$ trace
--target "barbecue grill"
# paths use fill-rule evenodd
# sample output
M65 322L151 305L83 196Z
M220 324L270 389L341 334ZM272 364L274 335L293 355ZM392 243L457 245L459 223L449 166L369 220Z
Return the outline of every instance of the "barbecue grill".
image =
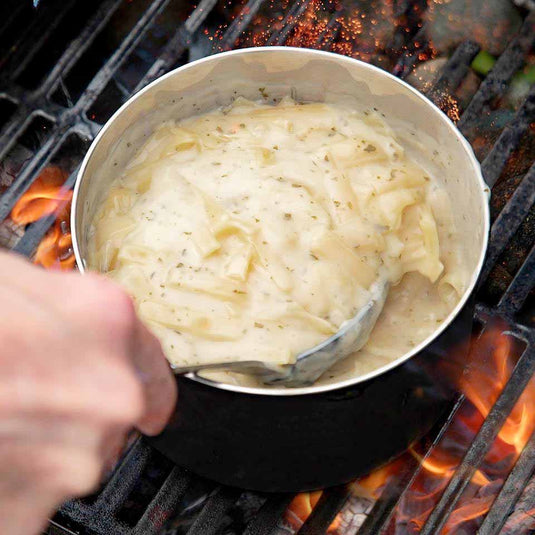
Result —
M491 205L493 220L488 253L476 298L476 326L472 342L472 355L485 354L489 333L510 340L512 369L471 442L460 447L459 461L417 528L396 521L413 486L456 423L469 400L462 392L430 433L415 449L418 455L407 454L398 460L396 470L378 497L361 494L355 484L325 489L311 513L292 526L286 511L294 495L253 493L215 484L174 465L140 438L134 437L119 463L95 495L65 503L50 524L50 534L245 533L251 535L297 532L302 535L325 533L338 518L337 533L377 534L382 533L441 533L461 504L471 502L466 493L519 399L535 386L535 291L535 83L529 77L514 109L498 105L518 86L518 74L535 51L535 13L504 0L513 14L505 34L494 38L501 55L482 69L477 27L469 29L475 40L463 40L438 53L431 29L432 14L448 3L428 0L353 1L285 0L200 0L196 6L176 0L41 0L35 8L30 0L3 0L0 31L0 244L31 258L55 228L60 240L69 236L68 219L63 213L81 158L102 125L131 94L170 69L209 54L242 46L292 44L349 54L378 65L422 87L425 93L450 116L475 148L486 182L493 187ZM527 533L535 527L535 432L524 446L477 520L457 525L453 533ZM16 223L12 210L31 186L50 167L62 169L65 180L55 193L64 200L33 222ZM434 76L422 79L422 66L431 62L440 67ZM67 266L72 255L67 243L55 261ZM472 24L452 17L451 24ZM471 367L485 366L487 362L475 360ZM436 55L449 58L438 65Z

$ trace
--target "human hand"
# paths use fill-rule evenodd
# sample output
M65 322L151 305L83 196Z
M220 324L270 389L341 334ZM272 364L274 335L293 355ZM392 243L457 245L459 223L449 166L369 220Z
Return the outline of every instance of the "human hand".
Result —
M0 533L12 535L32 535L39 532L49 515L67 498L89 493L98 485L103 469L119 452L127 432L133 425L147 434L157 434L162 430L176 403L176 387L159 343L137 318L131 299L112 282L95 274L57 273L44 271L13 255L0 252Z

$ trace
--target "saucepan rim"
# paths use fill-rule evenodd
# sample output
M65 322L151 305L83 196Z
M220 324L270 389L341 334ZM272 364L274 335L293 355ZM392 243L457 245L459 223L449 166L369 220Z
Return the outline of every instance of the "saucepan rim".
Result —
M435 104L407 83L379 68L356 59L330 52L296 47L273 46L238 49L206 57L192 62L173 70L157 79L138 92L120 107L101 129L88 150L78 172L72 201L71 226L74 253L79 270L83 273L85 269L80 252L76 224L81 185L88 165L102 138L117 118L145 93L153 91L165 80L204 63L212 62L216 63L225 57L236 55L286 53L296 53L353 65L358 64L361 69L370 71L401 86L415 96L419 102L447 126L450 132L459 142L459 150L465 151L480 189L482 198L488 200L490 189L484 181L479 163L470 145L451 121ZM472 273L469 283L461 299L438 328L424 340L405 354L389 363L363 375L328 384L296 388L272 388L250 387L219 382L193 374L187 375L190 379L216 388L244 394L275 396L289 396L319 394L359 384L379 376L399 366L413 357L429 345L441 334L445 331L466 303L474 289L481 271L487 250L490 219L488 202L483 202L483 239L476 269Z

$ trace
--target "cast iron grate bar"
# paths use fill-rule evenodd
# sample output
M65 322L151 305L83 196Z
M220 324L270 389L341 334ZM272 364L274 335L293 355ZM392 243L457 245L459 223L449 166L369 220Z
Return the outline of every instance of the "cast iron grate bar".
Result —
M525 345L524 352L530 350L535 350L535 329L519 323L509 323L509 324L503 334L517 338L521 343ZM501 319L503 322L507 319L505 315L502 315L494 309L486 309L486 318L488 319L492 317ZM476 316L481 319L481 315Z
M397 69L403 70L404 61L408 60L407 66L414 59L418 59L412 57L415 50L414 43L419 37L424 35L424 30L420 31L424 23L423 16L428 7L428 0L394 0L392 4L392 14L394 18L394 30L393 34L384 48L386 55L397 60L394 70L394 74L398 75ZM380 54L376 54L371 61L372 64L376 64L380 66Z
M465 41L458 46L454 53L443 68L439 77L431 90L427 93L427 97L440 107L444 98L452 94L467 75L471 63L480 50L480 45L471 41Z
M106 511L106 520L117 522L110 513L114 513L122 504L134 487L149 460L150 454L149 448L138 441L120 464L93 504L84 503L80 500L72 500L62 505L60 511L76 522L83 524L91 523L95 528L95 523L99 521L102 515L102 511Z
M264 2L266 0L250 0L235 18L224 33L219 43L216 44L214 48L213 53L224 51L231 49L234 44L243 32L248 26Z
M535 372L535 351L534 340L530 340L531 344L524 352L520 358L510 378L498 399L490 411L456 471L443 492L439 501L430 514L419 535L432 535L440 532L478 467L491 447L506 419L526 387L529 381Z
M269 38L266 43L268 46L279 45L283 45L286 41L289 35L312 0L299 0L294 3L284 18L283 22L281 23L282 29L278 32L273 33Z
M170 519L179 501L185 493L190 483L190 477L185 470L179 467L174 467L172 471L146 510L134 529L132 534L139 535L147 535L153 533L158 533Z
M483 282L488 276L499 257L520 226L528 215L535 201L535 162L531 167L515 190L513 194L492 225L489 241L491 245L485 263L481 276Z
M113 474L110 480L105 486L93 503L86 504L81 500L77 500L64 504L61 509L61 514L68 516L71 520L80 525L90 529L99 534L131 533L135 535L157 534L173 514L181 498L188 488L190 481L190 475L182 468L174 467L170 472L135 525L131 527L125 524L117 515L141 478L145 469L151 461L153 450L142 439L138 439Z
M404 468L403 472L396 475L396 478L385 486L363 523L358 531L358 535L377 535L382 532L388 526L389 522L401 499L412 483L418 472L418 461L412 456L408 463Z
M505 524L509 515L522 494L535 470L535 432L534 432L520 455L515 465L491 507L478 531L478 535L498 535Z
M123 2L123 0L106 0L89 20L86 25L80 33L70 44L45 79L38 90L38 94L49 96L58 86L64 74L69 72L74 65L93 42L103 29Z
M111 79L117 70L138 44L152 26L157 18L167 6L170 0L153 0L150 6L143 14L116 50L94 77L80 97L76 105L77 110L87 111L100 94L101 91Z
M39 50L39 46L48 33L54 30L64 17L67 9L73 5L74 0L68 0L65 4L66 11L57 8L61 5L61 1L56 0L51 2L49 1L43 6L39 17L30 17L25 28L17 33L17 42L12 44L8 53L0 75L2 81L14 78L14 71L18 70L19 65L24 62L27 56L32 57Z
M326 533L329 527L335 518L337 514L346 502L350 494L350 490L346 485L334 487L325 490L322 495L318 503L299 531L298 535L315 535L321 533Z
M533 478L527 485L526 489L522 494L514 508L503 529L500 535L514 535L527 534L532 535L534 523L533 510L535 507L535 481Z
M52 14L51 20L48 21L37 18L35 21L39 23L32 33L31 48L29 51L24 49L24 47L20 47L13 56L8 61L14 65L14 70L8 73L10 78L14 79L19 77L21 72L29 65L46 41L51 33L57 30L58 26L62 23L70 10L75 7L76 0L69 0L64 2L61 10Z
M517 112L513 120L506 125L498 139L482 163L481 167L483 175L487 184L491 187L495 184L499 177L509 158L532 123L535 119L535 84L533 84L525 100Z
M221 487L208 499L204 507L187 533L187 535L216 535L219 530L222 521L225 515L236 502L240 496L241 491L227 487Z
M257 513L254 518L246 528L243 535L271 535L277 526L280 519L286 510L292 499L292 496L287 494L276 494L269 497Z
M325 28L318 37L316 41L316 46L324 50L330 50L332 46L336 40L342 27L341 19L343 18L345 13L343 7L332 15L327 24Z
M398 60L392 71L394 75L402 79L406 78L412 71L419 61L419 56L428 52L430 49L429 43L426 34L426 30L423 26L416 34Z
M26 6L19 0L14 1L16 2L11 2L9 13L4 20L0 22L0 38L2 38L5 31L11 26L13 22L16 18Z
M528 483L514 507L501 532L501 535L506 535L533 534L534 516L533 512L535 508L535 478L532 478Z
M125 501L143 472L150 459L150 448L140 439L138 439L127 454L125 458L116 469L102 491L99 494L95 504L95 509L107 509L112 511L118 509Z
M30 111L23 105L19 105L18 109L16 110L11 119L12 131L4 131L4 134L0 134L0 161L2 161L17 142L23 135L34 119L39 115L43 116L48 119L53 123L51 130L57 129L57 121L54 125L54 118L36 109Z
M108 514L108 510L104 511L104 516L96 517L91 508L85 504L76 502L73 507L69 507L69 503L62 506L61 512L65 514L70 520L82 528L101 535L105 535L119 533L124 533L126 527ZM61 525L61 515L57 520ZM104 522L104 528L102 524Z
M206 18L216 5L218 0L202 0L187 20L171 38L158 58L138 84L134 92L136 92L171 69L179 57L189 46L193 35L199 28Z
M4 98L10 99L14 104L20 104L22 98L25 97L26 93L21 87L15 85L10 87L6 84L2 84L0 91L0 95Z
M515 314L520 310L535 284L535 244L508 288L498 303L498 310L504 310L509 314Z
M0 160L2 160L20 137L35 115L40 114L45 116L57 124L61 122L60 120L65 111L62 107L53 102L45 103L43 98L38 97L37 100L32 95L28 95L23 89L18 86L12 86L4 91L1 95L15 103L17 107L15 111L0 131Z
M516 72L521 68L531 47L535 45L535 12L532 12L525 20L522 27L518 33L509 44L483 82L467 108L458 124L459 128L464 131L468 125L474 122L484 111L486 106L495 98L503 94L507 87L508 83Z
M21 88L9 87L2 93L7 97L9 96L16 105L17 103L17 108L15 112L0 131L0 161L6 155L31 120L30 117L38 108L24 102L25 93Z

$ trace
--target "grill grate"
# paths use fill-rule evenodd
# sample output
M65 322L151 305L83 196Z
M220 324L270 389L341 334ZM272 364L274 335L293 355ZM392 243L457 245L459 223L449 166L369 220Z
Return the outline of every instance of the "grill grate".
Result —
M7 155L33 121L43 117L50 125L49 134L0 198L0 222L7 218L16 202L71 135L79 137L85 147L101 127L91 116L91 109L126 62L130 61L149 34L177 3L170 0L148 0L117 47L92 76L73 103L65 86L67 79L97 39L126 4L126 0L102 0L35 89L29 88L25 75L56 30L84 2L76 1L45 0L34 17L26 2L8 2L9 14L0 26L0 43L16 43L12 54L0 47L0 120L0 161ZM231 527L225 532L233 508L245 495L239 490L220 487L173 467L140 439L132 447L97 496L64 504L51 528L51 533L86 532L100 535L122 533L126 534L177 533L199 534L234 533ZM439 533L535 370L535 327L532 321L519 321L519 313L535 284L535 251L533 247L496 305L490 307L480 299L475 312L484 332L496 319L503 318L510 327L508 335L522 342L524 349L508 382L421 530L423 534ZM458 127L472 141L479 121L494 101L505 94L511 80L535 44L535 13L531 13L482 83L459 120ZM188 60L184 57L201 31L210 27L210 17L230 2L201 0L174 32L170 32L146 71L139 73L130 90L123 86L118 97L123 100L168 70ZM524 449L478 531L483 535L506 533L509 514L535 506L535 485L529 482L535 470L535 433ZM535 163L526 173L492 225L489 250L478 296L483 295L489 276L519 228L524 224L535 201ZM421 16L427 2L396 1L396 20L401 23L390 41L389 54L394 60L393 72L404 79L431 48ZM485 156L481 165L488 184L495 185L521 141L535 122L535 85ZM386 487L359 530L359 535L386 533L393 513L422 467L411 457L397 479ZM426 94L440 107L463 81L480 46L469 41L460 44ZM351 494L348 486L327 489L300 531L301 535L324 533ZM292 497L287 495L254 496L258 504L254 517L241 532L251 535L272 534ZM268 0L249 0L221 32L212 52L232 49L262 10L267 8ZM280 29L269 31L264 44L285 45L302 16L314 2L299 0L288 3ZM55 220L50 215L28 226L13 250L30 257ZM331 49L340 35L344 10L329 1L330 19L315 41L316 48ZM465 400L461 396L435 431L423 459L430 456ZM197 484L202 491L197 501L184 509L184 498ZM70 175L63 188L72 189L80 156L70 167ZM143 494L146 504L132 513L127 504ZM157 482L147 489L149 481Z

